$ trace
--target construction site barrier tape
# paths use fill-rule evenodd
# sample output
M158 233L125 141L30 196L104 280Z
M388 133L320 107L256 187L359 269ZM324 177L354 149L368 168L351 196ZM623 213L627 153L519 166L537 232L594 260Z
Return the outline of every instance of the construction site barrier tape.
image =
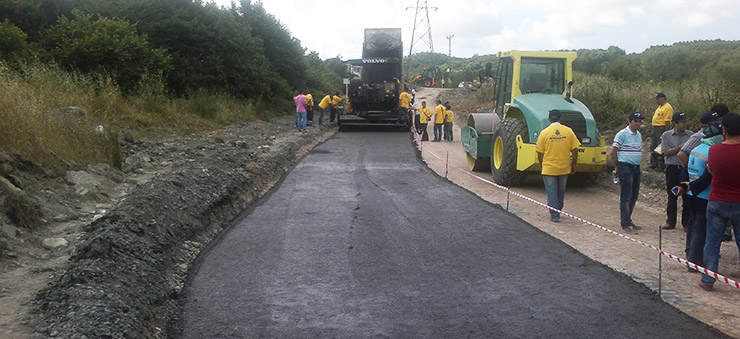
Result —
M556 209L536 200L514 191L507 187L503 186L474 174L467 170L453 165L430 151L423 148L423 141L421 141L418 134L414 132L414 139L419 145L422 152L425 152L452 168L462 172L476 179L505 191L510 194L535 204L560 213L573 219L636 243L654 250L667 257L683 265L712 277L733 287L740 289L740 283L727 277L690 262L682 257L676 256L661 249L655 246L623 234L603 226L563 211Z

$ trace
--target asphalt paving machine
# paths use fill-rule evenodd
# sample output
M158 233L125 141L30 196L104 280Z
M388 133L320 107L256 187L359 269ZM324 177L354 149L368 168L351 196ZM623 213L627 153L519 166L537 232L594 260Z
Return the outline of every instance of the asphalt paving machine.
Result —
M398 123L400 110L399 96L403 89L402 68L403 49L400 28L373 28L364 30L364 38L362 59L349 60L346 62L351 70L356 70L356 72L350 71L350 82L348 88L348 99L347 112L339 117L339 129L352 125L386 125ZM407 114L401 123L405 127L410 127L411 121Z

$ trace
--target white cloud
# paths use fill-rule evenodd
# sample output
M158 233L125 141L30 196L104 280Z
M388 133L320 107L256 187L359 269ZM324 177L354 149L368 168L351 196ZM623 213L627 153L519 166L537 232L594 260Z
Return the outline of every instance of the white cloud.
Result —
M468 57L474 54L489 54L504 50L521 49L602 48L614 45L633 51L639 51L653 45L698 39L740 39L740 24L734 20L740 13L740 0L697 1L693 0L573 0L567 3L549 0L494 1L490 0L429 0L429 5L438 7L438 11L429 11L435 51L447 54L448 48L447 35L453 34L452 51L454 56ZM276 16L307 49L316 51L324 58L341 55L345 58L360 58L364 28L387 27L402 27L405 53L409 50L414 20L414 11L405 9L416 4L415 0L343 0L302 1L290 0L264 0L263 4L267 11ZM216 0L220 4L229 5L230 0Z

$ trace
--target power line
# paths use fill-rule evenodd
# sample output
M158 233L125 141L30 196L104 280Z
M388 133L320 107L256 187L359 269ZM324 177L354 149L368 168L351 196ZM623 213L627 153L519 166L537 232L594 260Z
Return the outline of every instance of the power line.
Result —
M412 33L411 45L409 51L409 56L413 54L419 42L426 43L429 48L429 52L433 54L434 50L431 29L431 24L429 18L429 10L430 8L436 11L439 8L432 6L428 6L427 0L417 0L416 6L412 7L407 7L406 10L411 9L415 9L414 27Z

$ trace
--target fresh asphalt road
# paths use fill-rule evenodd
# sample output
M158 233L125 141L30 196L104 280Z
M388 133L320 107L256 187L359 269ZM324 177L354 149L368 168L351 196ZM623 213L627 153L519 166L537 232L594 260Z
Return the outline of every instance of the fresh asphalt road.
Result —
M286 338L341 337L450 338L473 337L500 338L635 338L723 337L718 332L661 301L649 289L594 261L512 215L437 176L420 161L407 132L343 132L319 146L306 156L267 197L241 216L198 261L185 290L179 329L182 338L240 338L269 337Z

